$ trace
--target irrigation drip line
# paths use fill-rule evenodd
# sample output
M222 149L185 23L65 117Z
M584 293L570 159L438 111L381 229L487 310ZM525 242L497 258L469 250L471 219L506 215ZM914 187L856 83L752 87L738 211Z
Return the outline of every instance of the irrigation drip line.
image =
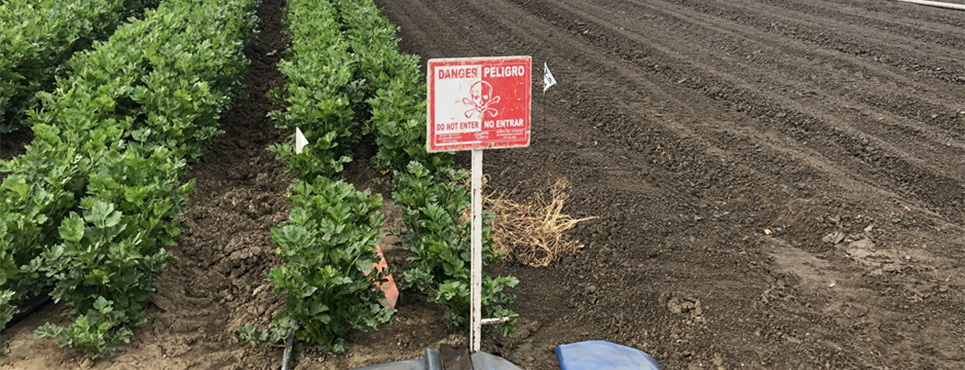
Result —
M289 370L289 364L291 360L294 343L296 339L295 334L298 324L298 320L291 319L290 324L291 328L288 336L286 340L286 345L283 357L282 370Z

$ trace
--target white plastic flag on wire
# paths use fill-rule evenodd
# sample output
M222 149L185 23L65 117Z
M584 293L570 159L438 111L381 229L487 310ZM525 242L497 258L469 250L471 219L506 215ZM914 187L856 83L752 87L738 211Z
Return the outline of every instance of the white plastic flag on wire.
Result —
M547 89L556 84L556 80L548 68L548 66L544 61L544 95L547 90Z
M298 127L296 127L295 140L295 148L296 154L301 154L304 147L308 144L307 140L303 134Z

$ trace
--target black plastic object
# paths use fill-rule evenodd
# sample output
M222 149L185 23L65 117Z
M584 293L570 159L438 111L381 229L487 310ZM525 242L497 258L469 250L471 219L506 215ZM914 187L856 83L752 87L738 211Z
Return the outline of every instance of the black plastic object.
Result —
M289 364L292 357L292 353L295 341L295 332L298 326L298 320L291 319L290 324L291 328L287 338L286 339L286 344L284 353L283 357L282 370L290 370Z
M1 329L5 329L11 327L41 309L52 301L52 299L49 295L50 289L46 289L43 293L29 302L26 307L13 315L11 320Z

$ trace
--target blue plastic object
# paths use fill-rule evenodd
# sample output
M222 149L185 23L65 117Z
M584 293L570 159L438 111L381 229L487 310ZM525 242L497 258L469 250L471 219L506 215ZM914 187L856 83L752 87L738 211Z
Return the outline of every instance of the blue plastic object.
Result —
M632 348L604 341L587 341L576 343L557 346L556 351L562 370L661 370L654 358L645 352Z
M443 370L442 357L439 352L428 347L425 351L425 359L401 361L384 364L375 365L357 369L355 370ZM479 351L471 355L471 363L474 370L523 370L503 358Z

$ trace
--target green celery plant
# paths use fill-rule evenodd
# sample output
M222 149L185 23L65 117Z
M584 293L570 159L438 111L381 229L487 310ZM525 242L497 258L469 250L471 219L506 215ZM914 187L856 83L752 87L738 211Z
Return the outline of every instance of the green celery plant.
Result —
M174 260L174 256L163 249L151 248L146 230L129 228L125 218L139 217L139 215L124 215L112 204L90 196L81 201L82 216L74 213L64 220L58 231L65 242L45 251L43 257L47 264L43 269L49 274L57 277L58 282L52 294L56 302L66 298L75 321L65 328L48 323L36 330L39 337L55 337L62 334L61 346L70 345L96 358L106 351L112 354L117 343L129 341L131 332L128 326L142 325L144 321L141 303L154 288L166 264Z
M9 244L7 231L5 223L0 222L0 286L5 286L7 281L16 275L18 269L13 257L8 248ZM5 289L0 289L0 328L5 327L6 323L10 321L16 312L16 307L13 301L15 293L13 290ZM0 340L1 345L3 340Z
M402 219L408 230L395 231L402 238L404 247L413 253L409 258L416 265L403 272L403 288L413 288L428 292L430 301L450 306L451 310L446 316L448 324L455 326L467 324L470 306L471 220L459 219L471 205L471 195L461 183L469 173L450 169L443 175L434 175L418 162L411 162L406 172L396 171L395 176L397 190L393 197L395 204L403 209ZM508 336L515 327L515 313L504 307L515 301L515 296L503 292L505 287L514 287L519 281L513 277L493 277L483 273L482 303L483 315L487 317L512 317L508 321L498 324L499 331ZM496 262L501 256L492 250L491 230L489 226L494 216L486 211L482 233L484 266Z
M452 155L445 153L429 153L425 151L426 91L424 75L419 70L419 57L400 53L398 46L397 27L382 15L372 0L337 0L337 4L345 35L358 62L357 74L370 109L370 118L363 129L364 133L372 135L378 147L372 163L395 172L393 197L396 205L402 208L404 221L408 230L398 232L403 238L404 247L413 253L410 259L416 262L415 266L403 272L404 286L429 292L429 300L451 307L446 321L453 325L465 324L469 311L470 224L458 218L469 205L469 193L459 184L467 173L453 170ZM489 317L516 317L515 313L503 307L512 303L515 297L503 292L504 288L515 286L519 281L512 277L493 277L483 274L483 314ZM483 232L485 265L499 258L491 249L491 232L487 227ZM499 325L500 332L507 336L514 328L515 319ZM493 218L486 215L487 222Z
M48 91L54 86L55 78L64 76L66 63L75 52L89 48L94 41L106 39L125 18L141 14L145 8L157 6L159 0L8 0L0 5L0 62L0 133L10 132L26 125L27 121L26 111L36 108L38 102L34 95L39 91Z
M285 309L274 318L275 340L280 339L289 327L290 319L298 320L297 338L313 345L324 353L340 353L345 351L345 341L351 338L351 330L365 330L390 321L393 309L382 307L378 302L385 295L374 283L383 281L387 272L372 268L378 258L375 249L382 235L378 229L384 223L384 216L377 212L382 204L381 196L357 191L351 184L319 177L313 182L294 180L294 194L289 197L293 204L289 219L271 231L273 243L277 245L276 253L282 257L286 265L273 268L268 273L277 294L287 290Z
M74 321L66 327L46 325L36 332L43 337L62 336L61 344L77 348L96 358L128 339L131 327L143 323L142 303L160 278L164 265L173 259L160 245L171 245L180 228L173 220L179 215L192 184L179 181L187 172L186 160L196 159L217 134L217 118L240 93L239 78L248 65L242 53L247 39L254 35L256 0L167 0L156 10L148 11L144 19L121 25L109 40L75 56L70 63L72 73L53 92L37 94L45 109L31 113L35 138L25 154L1 165L4 172L11 172L0 187L0 223L6 231L0 237L0 321L6 317L7 305L16 306L48 284L55 283L54 298L68 302ZM12 257L15 269L8 268L6 255Z
M339 0L338 4L341 17L346 27L345 35L358 62L357 77L362 83L359 88L365 95L369 111L369 120L364 123L363 133L372 134L379 150L372 160L375 165L396 170L404 169L411 161L418 161L434 172L443 171L453 165L451 155L444 153L427 153L424 147L426 140L425 120L426 104L426 89L424 76L419 70L419 56L405 54L399 51L396 33L398 28L382 15L373 2L366 0Z
M279 63L279 69L288 79L283 93L277 90L271 92L270 96L285 104L286 109L273 111L269 115L283 132L294 133L296 127L300 128L310 144L301 155L296 155L292 142L272 145L269 149L277 154L279 159L288 158L287 172L296 171L302 179L312 179L319 175L331 176L341 171L344 164L351 161L352 147L361 137L361 131L354 122L355 114L353 103L365 100L360 87L362 81L356 79L357 63L340 31L334 7L329 1L291 0L286 7L285 22L289 27L292 43L288 58Z

